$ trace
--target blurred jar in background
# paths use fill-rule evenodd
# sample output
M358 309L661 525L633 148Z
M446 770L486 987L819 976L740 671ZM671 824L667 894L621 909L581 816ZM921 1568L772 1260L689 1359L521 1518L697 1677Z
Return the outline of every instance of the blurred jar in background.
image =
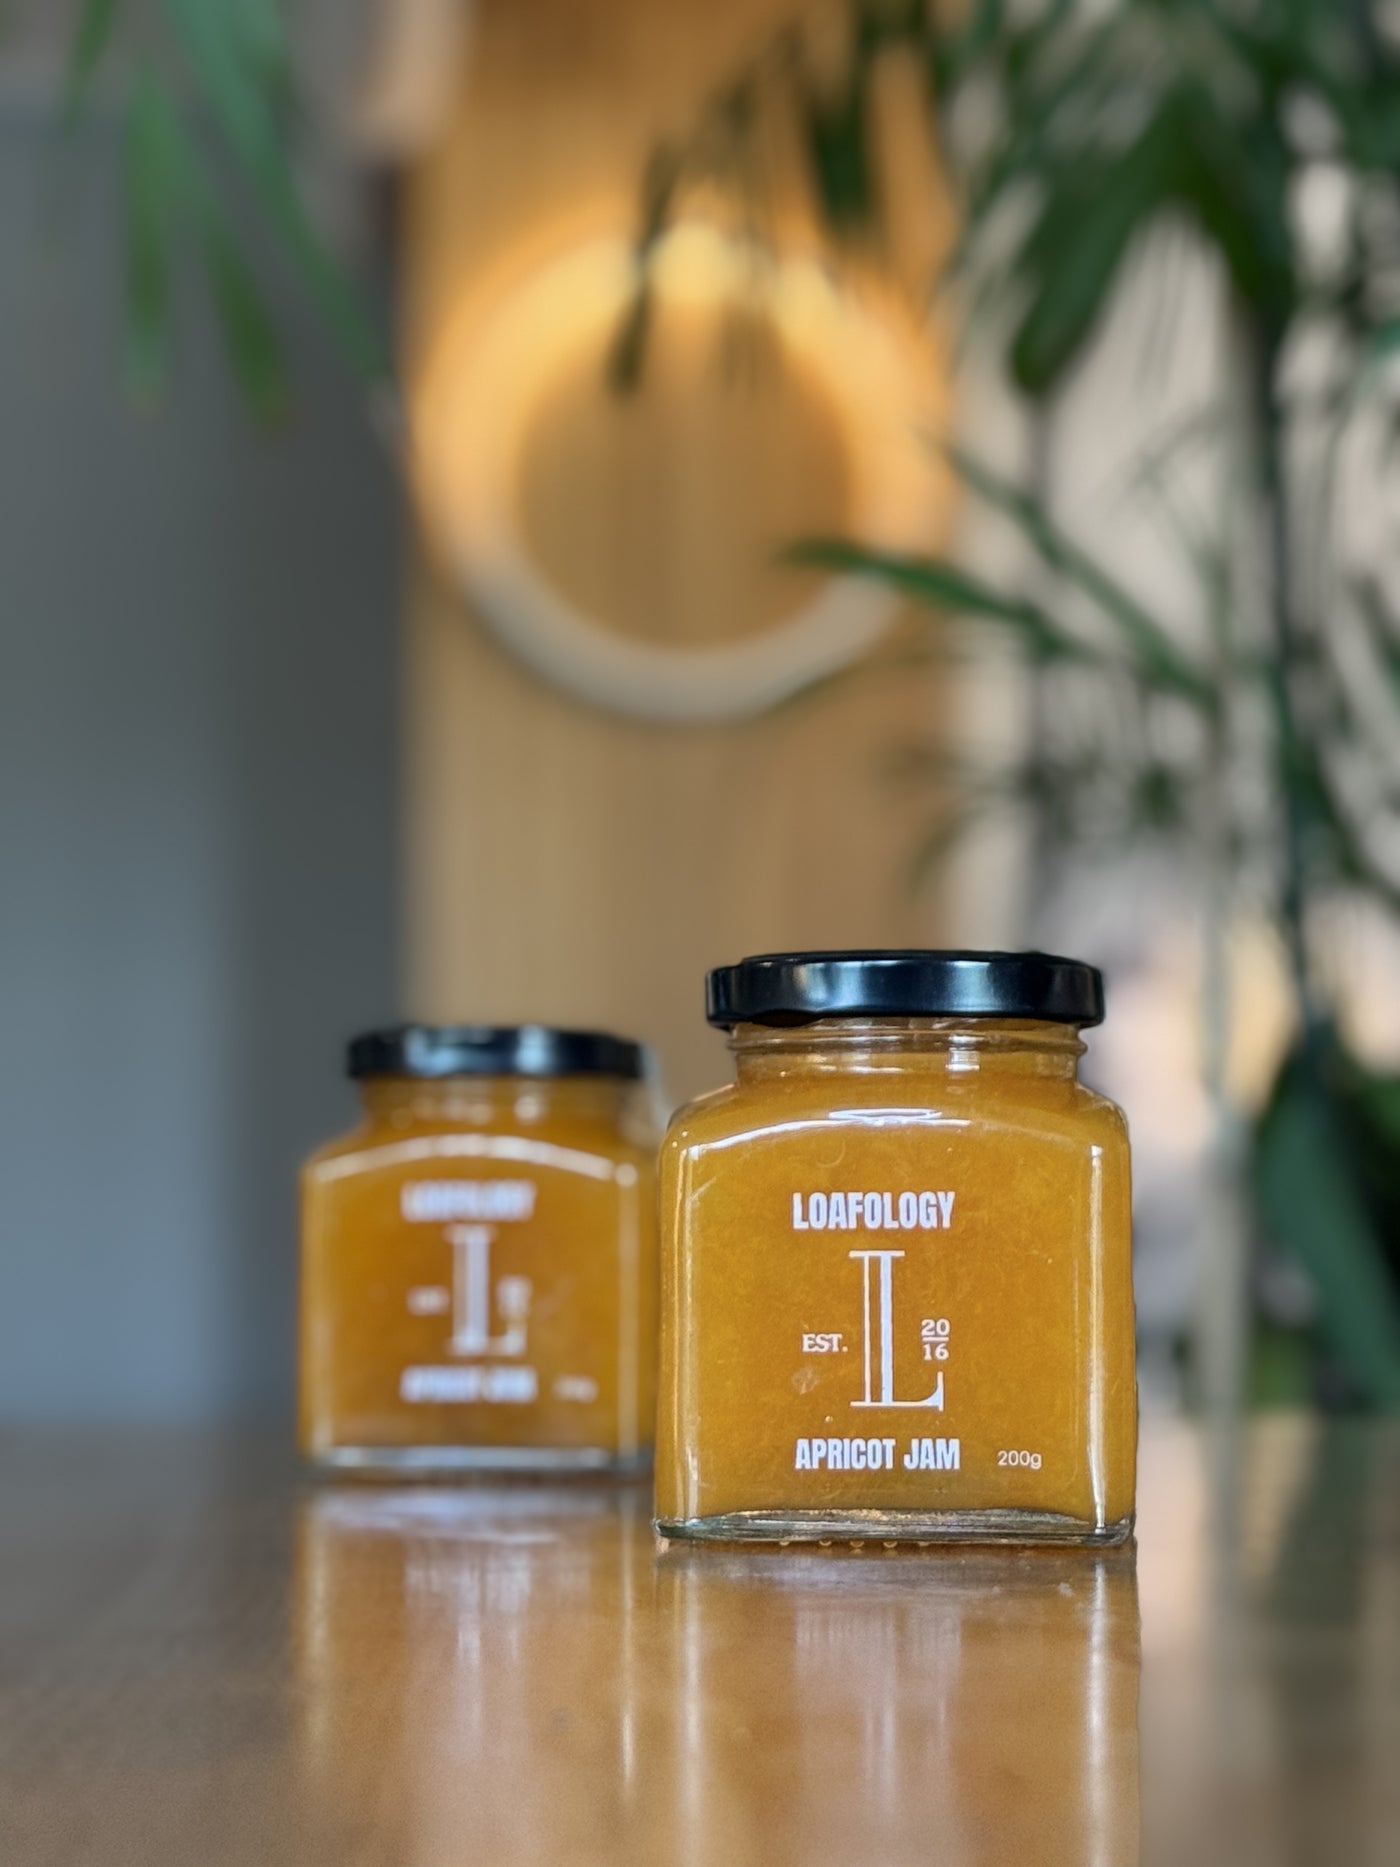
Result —
M366 1471L641 1469L650 1459L655 1390L656 1276L652 1123L645 1049L612 1036L545 1027L403 1027L362 1035L349 1046L349 1073L361 1084L362 1125L314 1154L303 1172L300 1429L303 1452L321 1466Z

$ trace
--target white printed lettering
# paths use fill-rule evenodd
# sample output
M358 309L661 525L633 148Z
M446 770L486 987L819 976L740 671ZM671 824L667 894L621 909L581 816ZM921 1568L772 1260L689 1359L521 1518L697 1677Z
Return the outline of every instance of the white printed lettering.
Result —
M476 1402L492 1404L530 1404L538 1397L538 1378L535 1368L516 1365L477 1366L410 1366L403 1370L399 1385L400 1397L407 1404L466 1404Z
M913 1440L902 1461L906 1470L943 1470L956 1471L960 1469L960 1442L959 1438L921 1437Z
M442 1223L453 1221L521 1222L532 1218L538 1188L530 1181L501 1179L484 1181L463 1180L407 1182L401 1189L401 1209L404 1219L411 1222Z
M947 1229L952 1223L955 1195L952 1191L891 1192L847 1190L792 1193L792 1227L794 1231L902 1231Z

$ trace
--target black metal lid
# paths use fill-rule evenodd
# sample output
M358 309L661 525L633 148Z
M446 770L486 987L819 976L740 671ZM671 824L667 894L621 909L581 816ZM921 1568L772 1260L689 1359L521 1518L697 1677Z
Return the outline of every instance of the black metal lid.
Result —
M604 1033L565 1030L537 1025L510 1027L404 1025L360 1034L348 1044L348 1074L353 1078L388 1076L442 1078L460 1075L516 1075L532 1077L607 1075L639 1080L646 1072L646 1053L643 1045Z
M967 1016L1043 1021L1082 1026L1098 1024L1103 1019L1103 989L1100 971L1086 963L1039 953L917 950L787 952L757 956L712 971L707 978L707 1015L709 1023L726 1028L739 1023L798 1025L825 1018Z

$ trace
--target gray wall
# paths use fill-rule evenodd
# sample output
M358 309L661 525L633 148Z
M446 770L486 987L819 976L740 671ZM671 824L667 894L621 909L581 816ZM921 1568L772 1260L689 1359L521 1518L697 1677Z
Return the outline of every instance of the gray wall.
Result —
M99 134L62 234L46 233L41 124L0 120L0 1418L253 1418L286 1408L292 1376L295 1164L303 1151L345 1122L350 1100L339 1078L339 1046L350 1028L388 1016L394 995L397 488L348 384L304 316L296 326L298 404L289 433L271 440L251 433L225 377L201 293L183 306L179 389L160 415L134 415L119 389L121 261L117 145Z

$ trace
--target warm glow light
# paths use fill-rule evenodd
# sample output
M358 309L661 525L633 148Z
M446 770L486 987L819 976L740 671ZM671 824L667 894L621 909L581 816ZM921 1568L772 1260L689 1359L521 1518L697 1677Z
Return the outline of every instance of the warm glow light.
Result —
M545 405L564 377L584 366L600 370L636 287L635 258L626 239L596 238L575 246L485 299L473 294L450 321L417 382L414 398L415 476L419 500L431 535L489 627L537 673L602 707L651 719L699 722L756 713L858 658L877 641L898 609L898 598L870 581L830 578L805 605L760 633L737 642L687 647L629 640L577 608L533 562L523 540L518 510L522 458ZM926 544L940 504L940 485L926 443L939 415L927 347L916 333L860 303L810 257L774 261L765 275L763 306L781 345L830 403L848 458L852 505L843 529L852 539L894 547ZM709 226L690 224L669 235L654 265L656 298L667 306L712 312L739 300L749 284L752 255Z

